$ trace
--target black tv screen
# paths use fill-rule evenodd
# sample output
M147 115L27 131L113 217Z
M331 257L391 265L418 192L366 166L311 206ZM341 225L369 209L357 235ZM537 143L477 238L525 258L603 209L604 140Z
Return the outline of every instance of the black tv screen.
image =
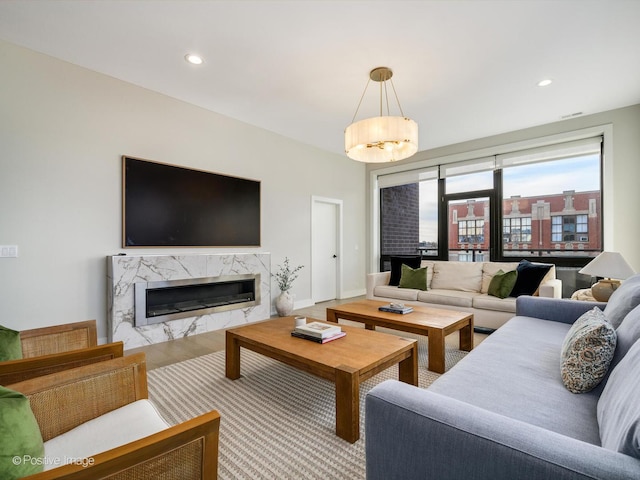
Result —
M123 156L123 247L211 247L260 246L260 230L261 226L260 209L261 182Z

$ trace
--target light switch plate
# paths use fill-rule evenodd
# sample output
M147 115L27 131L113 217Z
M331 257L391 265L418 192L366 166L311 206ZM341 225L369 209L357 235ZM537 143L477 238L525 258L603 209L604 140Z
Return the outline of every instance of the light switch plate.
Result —
M18 257L18 246L16 245L4 245L0 246L0 257L9 258L14 258Z

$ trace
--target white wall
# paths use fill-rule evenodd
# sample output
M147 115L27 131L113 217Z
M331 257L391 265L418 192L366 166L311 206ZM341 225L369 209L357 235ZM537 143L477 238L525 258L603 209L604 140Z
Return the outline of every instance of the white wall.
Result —
M364 293L365 269L365 167L343 156L331 154L169 97L0 41L0 221L0 245L19 245L19 258L0 258L0 323L16 330L94 318L98 319L99 337L106 338L106 256L128 251L133 254L152 253L182 253L271 252L273 269L288 255L292 265L305 265L293 289L298 306L311 304L311 195L344 200L343 291L353 295ZM121 249L121 158L122 154L262 181L262 247L257 249ZM274 282L273 295L279 292Z
M605 213L604 234L604 246L606 250L620 252L636 271L640 273L640 249L637 242L640 237L640 217L637 213L637 207L640 203L640 105L632 106L516 131L479 139L420 152L410 159L394 164L394 166L407 165L419 162L425 165L438 164L440 159L451 156L463 156L469 152L489 151L498 146L519 142L526 142L545 137L604 126L610 127L611 135L605 142L612 140L612 145L605 145L605 159L603 201L603 209ZM369 235L369 258L368 271L375 271L377 266ZM380 169L389 165L367 165L367 176ZM368 222L368 231L372 230L371 221L372 216L371 203L369 201ZM372 198L372 192L368 185L368 198Z

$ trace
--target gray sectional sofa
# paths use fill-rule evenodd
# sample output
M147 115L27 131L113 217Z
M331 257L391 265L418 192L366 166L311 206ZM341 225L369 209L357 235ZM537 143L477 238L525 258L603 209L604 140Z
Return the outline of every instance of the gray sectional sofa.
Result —
M488 295L488 289L493 276L500 270L506 272L515 270L520 262L475 262L435 261L421 260L420 267L427 267L427 283L424 290L405 288L390 284L392 271L367 274L366 295L367 299L404 303L408 305L419 305L470 312L474 314L474 326L497 329L514 316L516 309L516 297L499 298ZM562 291L562 282L556 278L555 266L552 266L540 283L538 295L543 297L560 298Z
M517 315L485 340L449 371L440 377L426 390L393 380L386 381L372 389L367 395L365 425L367 479L371 480L386 479L463 479L467 480L528 479L640 479L640 316L640 274L629 279L616 291L607 304L525 296L517 298ZM574 321L595 306L604 309L606 319L616 328L617 342L614 355L606 377L596 388L586 393L572 393L563 385L561 375L561 352L565 338Z

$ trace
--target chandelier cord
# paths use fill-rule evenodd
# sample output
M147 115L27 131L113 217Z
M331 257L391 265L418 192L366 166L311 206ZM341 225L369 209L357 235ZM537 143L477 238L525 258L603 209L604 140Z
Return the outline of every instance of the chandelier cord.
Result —
M393 91L402 117L406 117L405 116L404 114L396 92L394 84L392 79L389 80L392 86Z
M371 79L369 79L366 84L363 92L360 99L353 117L351 123L354 123L356 117L366 92Z

